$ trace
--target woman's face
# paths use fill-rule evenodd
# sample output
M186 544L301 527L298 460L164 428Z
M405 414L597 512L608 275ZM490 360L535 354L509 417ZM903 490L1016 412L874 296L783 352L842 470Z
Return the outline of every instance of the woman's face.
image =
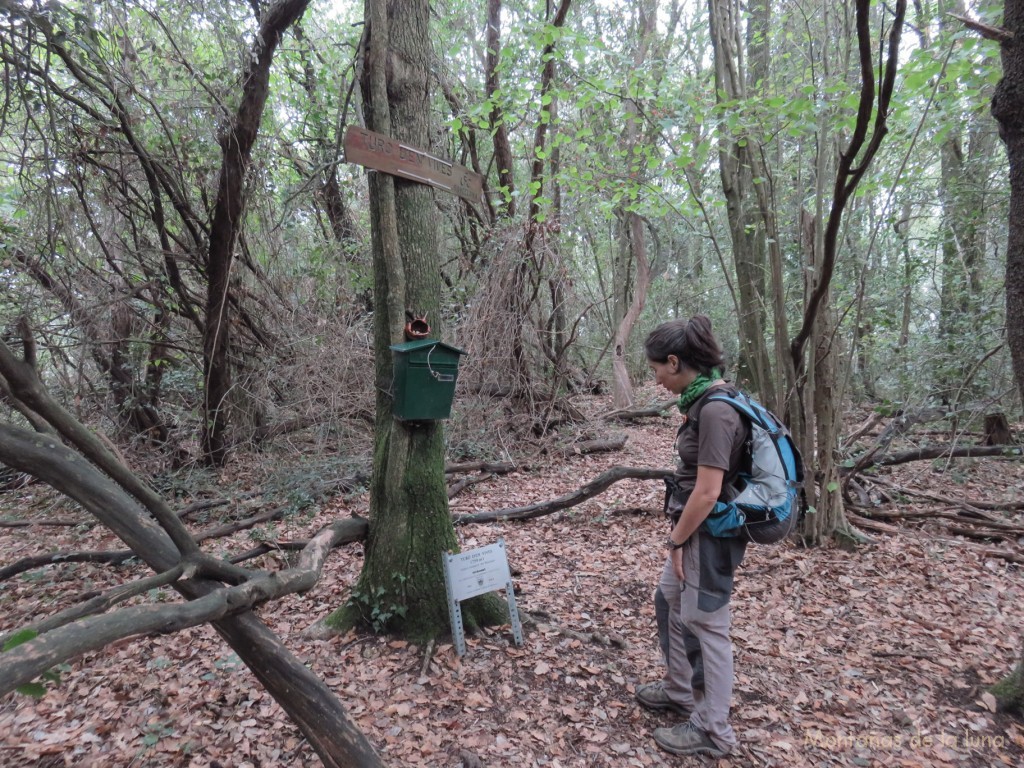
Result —
M669 391L673 394L678 395L697 377L696 371L681 363L676 355L669 355L666 362L648 361L649 365L654 373L656 383Z

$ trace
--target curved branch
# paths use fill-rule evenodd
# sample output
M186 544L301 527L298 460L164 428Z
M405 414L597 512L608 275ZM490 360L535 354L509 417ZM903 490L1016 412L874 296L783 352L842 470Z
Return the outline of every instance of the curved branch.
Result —
M575 491L552 500L522 507L472 514L457 515L452 519L455 526L471 523L485 523L509 520L525 520L542 516L577 505L599 494L616 482L626 479L660 480L673 474L671 469L640 468L617 466L606 471L590 482Z

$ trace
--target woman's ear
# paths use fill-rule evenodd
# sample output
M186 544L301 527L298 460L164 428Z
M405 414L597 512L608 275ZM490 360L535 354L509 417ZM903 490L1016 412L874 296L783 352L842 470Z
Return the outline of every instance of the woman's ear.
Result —
M667 358L667 362L671 365L673 373L677 373L680 372L680 362L679 358L675 355L670 354Z

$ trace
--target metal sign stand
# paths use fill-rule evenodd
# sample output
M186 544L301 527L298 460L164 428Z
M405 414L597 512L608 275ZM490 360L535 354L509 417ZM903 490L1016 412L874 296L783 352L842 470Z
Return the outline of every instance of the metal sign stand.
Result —
M503 539L499 539L495 544L457 554L443 553L443 560L445 580L452 631L457 655L461 658L466 652L465 635L460 602L475 596L504 588L509 609L514 641L518 647L523 645L523 633L517 607Z

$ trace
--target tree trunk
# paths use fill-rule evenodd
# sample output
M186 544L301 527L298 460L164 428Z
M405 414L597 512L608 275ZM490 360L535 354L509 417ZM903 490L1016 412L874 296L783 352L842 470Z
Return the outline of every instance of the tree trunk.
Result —
M633 392L627 364L627 354L631 334L645 304L651 281L651 269L646 250L643 219L634 212L624 212L620 219L624 240L621 246L622 253L620 257L625 263L627 272L630 265L635 265L635 282L632 274L619 276L625 283L616 287L616 305L623 299L620 293L632 285L629 300L619 307L622 313L617 319L613 343L613 406L618 409L631 407L633 403Z
M210 465L221 466L227 459L228 398L232 385L232 371L229 357L231 320L230 293L231 269L246 199L245 179L269 91L270 70L275 52L284 32L303 15L310 0L279 0L264 12L244 78L241 101L230 123L221 134L222 162L209 240L207 267L208 287L203 345L204 361L204 423L202 433L203 459Z
M540 111L534 133L529 190L530 194L525 234L519 255L515 265L507 302L512 352L512 387L517 394L529 394L533 378L524 341L523 329L529 311L539 292L541 277L541 263L537 253L537 236L542 227L545 213L541 207L545 181L545 156L549 130L553 123L553 110L555 82L555 39L545 45L541 52L542 69L539 87ZM572 0L561 0L556 8L549 2L547 23L554 28L563 28Z
M445 446L441 421L405 422L392 417L393 363L390 346L402 341L407 312L428 317L433 329L432 337L440 337L442 293L437 215L432 192L428 186L376 172L369 175L375 301L374 328L376 391L376 424L370 508L370 526L363 569L348 604L329 619L335 626L363 625L420 639L432 638L448 628L448 610L443 571L443 553L459 549L449 510L444 468ZM398 5L382 0L366 0L368 47L361 83L368 128L415 147L430 148L430 79L429 2L414 0ZM463 615L472 624L472 612Z
M719 154L719 169L726 203L739 295L737 305L740 343L739 378L768 402L775 401L765 328L765 231L757 216L753 215L751 203L753 180L749 158L757 153L750 145L754 138L746 134L735 135L723 126ZM730 0L709 0L709 14L715 63L715 85L718 102L746 98L746 86L742 63L742 25L738 15L738 7ZM763 8L759 17L762 21L766 18L767 10Z
M651 271L646 252L644 225L640 215L626 204L615 212L619 230L619 246L613 272L613 319L615 324L612 351L613 383L613 402L615 409L627 408L633 406L633 391L628 369L627 356L631 334L646 301L651 278ZM637 5L637 36L633 59L633 71L640 71L647 65L648 51L655 31L658 12L658 0L644 0ZM625 117L625 141L623 149L624 156L632 163L640 132L640 111L635 99L626 97L624 105ZM634 182L640 183L645 174L643 170L630 172Z
M513 159L508 130L500 103L501 97L498 70L501 54L501 28L502 0L488 0L488 11L486 37L487 45L485 66L486 90L487 98L491 100L492 106L488 119L493 137L494 163L498 178L498 187L502 198L497 212L500 218L512 218L515 214Z
M821 309L827 306L839 248L839 236L844 210L878 150L887 132L886 120L895 83L899 48L906 5L905 0L898 0L887 43L887 56L877 93L872 44L870 3L866 0L857 0L855 10L861 87L856 124L846 147L839 154L828 218L823 217L826 141L818 139L819 157L816 168L818 209L814 217L805 213L805 248L811 248L812 266L806 291L803 322L790 347L797 388L796 403L802 407L803 419L795 425L794 434L806 458L814 457L819 498L816 513L805 518L803 533L809 543L819 543L834 536L845 538L849 531L842 509L842 499L838 491L838 469L835 465L835 452L838 442L838 414L842 404L842 382L831 368L836 353L830 328L821 329L821 322L829 318ZM808 367L804 358L808 340L811 344L812 358ZM822 125L819 135L825 137L826 126ZM818 382L819 375L829 380ZM829 423L817 423L824 417Z
M963 369L964 355L978 335L980 275L985 247L984 215L986 182L983 169L979 168L978 158L986 158L992 151L989 140L977 124L977 115L968 115L966 126L960 114L942 116L944 124L951 126L947 139L940 148L941 170L940 198L943 212L941 236L942 248L939 336L942 346L935 378L935 396L955 409L958 402L973 398L970 391L964 392ZM947 3L949 10L964 14L963 2ZM949 23L944 16L940 21L940 27L946 28Z
M1012 361L1014 374L1020 395L1024 400L1024 47L1020 42L1024 37L1024 0L1006 0L1004 7L1003 27L1014 35L1014 39L1001 45L1003 75L993 95L992 112L1000 127L1000 136L1006 146L1009 164L1010 195L1005 275L1007 339Z

